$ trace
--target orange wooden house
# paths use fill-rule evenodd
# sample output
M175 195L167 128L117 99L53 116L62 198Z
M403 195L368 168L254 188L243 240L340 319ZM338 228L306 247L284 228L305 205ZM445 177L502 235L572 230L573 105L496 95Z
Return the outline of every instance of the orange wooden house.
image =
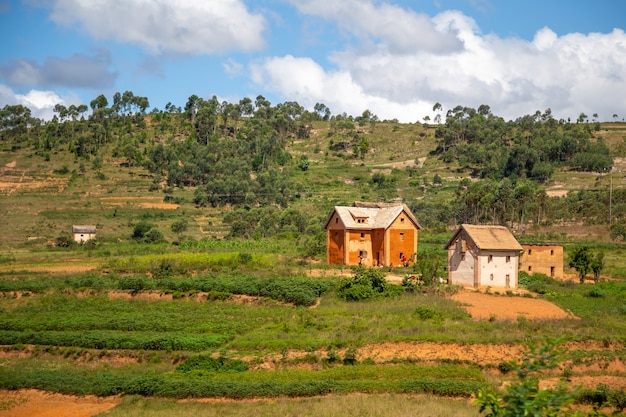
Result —
M355 202L353 206L335 206L324 225L327 232L327 264L378 266L402 265L403 259L411 259L413 255L417 253L418 233L421 227L407 206L403 204L394 204Z

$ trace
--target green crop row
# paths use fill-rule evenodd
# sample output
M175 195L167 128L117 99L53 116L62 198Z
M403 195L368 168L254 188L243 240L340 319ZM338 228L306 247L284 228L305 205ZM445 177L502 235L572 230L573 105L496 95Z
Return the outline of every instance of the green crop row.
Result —
M0 330L0 345L28 344L37 345L70 346L93 349L121 349L144 350L163 350L172 351L177 350L200 351L220 346L228 340L229 336L219 335L210 335L206 336L175 334L148 334L142 333L138 334L100 331L83 331L79 332L69 331L47 331L43 332Z
M200 240L180 242L180 248L184 250L202 250L225 251L258 251L264 253L284 253L287 244L291 246L292 242L282 243L281 241L274 239L261 239L255 240L251 239L247 240L229 239L220 240L214 239L204 239Z
M318 298L332 289L334 285L334 281L330 279L312 278L304 276L262 276L250 274L207 274L199 275L189 278L169 274L157 279L141 275L121 276L114 274L97 275L93 273L68 277L41 279L34 276L18 280L12 279L0 279L0 293L23 292L44 293L50 290L62 291L68 289L80 290L91 289L98 291L111 290L119 290L130 291L134 293L150 290L158 290L164 292L180 292L184 293L197 292L237 294L270 298L282 302L291 303L295 305L310 306L316 303Z
M374 380L343 381L330 379L325 380L285 381L278 379L258 382L254 381L236 381L214 380L205 377L193 378L167 374L124 375L110 371L89 372L64 369L12 369L0 368L0 389L20 389L31 388L76 395L84 395L91 394L100 396L121 395L119 394L172 398L198 398L221 397L237 399L267 397L308 397L332 393L367 392L424 393L446 396L468 396L487 384L483 381L471 380L432 379L426 378L400 381Z

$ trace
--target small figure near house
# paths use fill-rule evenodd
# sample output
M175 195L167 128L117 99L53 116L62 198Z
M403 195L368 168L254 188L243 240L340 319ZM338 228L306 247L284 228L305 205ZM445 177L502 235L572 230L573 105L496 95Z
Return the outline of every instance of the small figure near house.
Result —
M393 269L393 263L390 263L389 268L389 272L391 273Z

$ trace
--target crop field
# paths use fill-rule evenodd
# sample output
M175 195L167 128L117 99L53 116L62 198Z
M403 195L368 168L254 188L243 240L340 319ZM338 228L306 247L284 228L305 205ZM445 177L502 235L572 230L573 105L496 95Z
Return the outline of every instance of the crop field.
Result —
M527 276L519 289L481 288L476 292L445 284L411 287L402 278L416 269L396 267L391 274L379 269L386 279L385 293L358 302L342 296L342 286L356 275L353 268L325 264L323 224L332 207L358 201L410 201L423 210L418 219L450 206L479 179L466 167L454 161L444 163L433 151L436 147L435 129L426 125L401 125L392 122L361 126L355 131L369 142L367 157L357 158L329 145L336 138L324 123L317 121L308 140L290 140L287 147L293 158L306 154L309 164L307 170L284 167L296 184L289 209L273 204L228 205L196 204L198 186L172 187L143 165L127 166L112 144L101 145L102 167L93 170L89 159L75 158L58 148L49 162L25 147L14 150L7 145L0 152L0 214L7 219L0 228L0 416L37 415L55 409L58 415L236 416L253 415L318 416L478 416L478 393L501 391L519 382L519 374L531 361L534 347L555 345L554 366L537 374L542 389L566 385L577 410L597 410L622 416L626 401L626 247L623 238L612 237L607 214L572 222L531 219L518 241L562 244L565 250L565 279L556 280L543 276ZM611 173L556 170L545 190L562 192L555 205L577 191L616 191L612 222L623 220L624 170ZM419 234L418 259L438 260L438 276L445 276L446 249L453 227L435 215ZM596 284L590 277L580 285L576 271L567 265L568 255L582 245L603 256L604 267ZM95 243L65 244L73 224L94 224L99 232ZM621 165L624 154L622 123L599 131ZM160 233L151 242L136 233L145 225ZM552 211L581 210L594 196ZM372 182L375 173L393 179L385 188ZM535 216L547 216L549 205L541 211L534 205ZM515 215L506 224L518 226Z
M151 415L177 415L196 410L207 415L222 412L240 416L230 401L179 403L179 399L208 398L236 400L278 398L282 400L244 402L243 409L252 412L258 407L295 413L309 407L337 407L334 401L372 402L372 408L381 407L382 398L397 398L400 416L417 403L436 401L443 415L478 415L470 400L478 390L496 386L509 379L507 363L522 358L528 344L558 338L564 348L561 365L542 377L546 381L564 379L592 391L610 381L612 389L626 389L626 348L623 337L626 332L626 283L614 280L583 286L571 282L541 281L540 292L476 294L493 300L546 301L568 313L561 320L521 313L517 318L493 313L486 318L472 317L468 301L457 301L458 289L445 286L360 302L346 302L335 292L342 279L336 271L312 270L311 266L283 257L280 240L271 245L225 242L206 246L189 245L174 252L125 247L89 251L79 247L51 254L48 250L33 251L5 259L0 277L0 389L35 389L62 394L106 398L123 394L124 400L114 405L113 415L128 415L139 412ZM89 265L89 272L64 272L51 266L70 261L75 265ZM452 401L434 400L432 396L458 398ZM29 271L28 265L42 267L36 272ZM164 398L153 403L141 398Z

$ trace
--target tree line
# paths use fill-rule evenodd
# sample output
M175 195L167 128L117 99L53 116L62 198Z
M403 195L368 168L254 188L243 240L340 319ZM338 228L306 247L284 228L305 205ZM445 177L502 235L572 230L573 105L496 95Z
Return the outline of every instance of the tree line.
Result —
M109 152L129 166L143 166L153 174L153 190L176 187L194 187L194 203L199 207L228 205L247 209L268 206L285 209L302 191L293 179L293 169L306 171L310 164L305 154L294 159L287 150L288 143L295 139L309 139L312 122L327 122L329 127L329 151L364 160L369 150L368 138L356 127L383 123L368 110L356 117L343 113L335 115L323 104L317 103L311 112L296 102L273 104L260 95L254 99L244 98L234 103L191 95L182 108L168 103L163 110L153 108L148 115L149 99L128 91L113 94L111 102L102 94L86 105L55 106L53 120L46 121L32 117L30 109L21 105L6 106L0 110L0 143L10 144L12 150L28 147L48 161L57 151L68 151L80 159L91 162L95 170L101 170L104 152ZM613 162L608 148L601 138L593 137L600 124L556 120L549 109L509 121L494 115L486 104L476 108L457 106L447 111L445 122L435 125L436 148L430 153L444 162L457 164L474 178L460 180L452 201L422 200L408 202L414 212L419 213L423 225L436 228L461 223L492 223L514 225L523 230L528 223L539 224L556 221L609 222L606 207L614 201L613 217L624 218L626 213L626 194L619 188L610 196L607 187L575 191L562 198L551 198L546 193L544 185L557 169L609 172ZM280 233L284 225L268 228L252 219L245 225L233 220L231 236L251 236L257 233ZM396 176L374 173L366 185L385 196L392 195L397 183ZM614 237L626 236L626 223L613 224ZM441 185L441 178L434 177L434 185ZM433 109L441 113L442 107L437 103ZM440 113L434 122L442 122ZM304 233L299 225L296 233Z

